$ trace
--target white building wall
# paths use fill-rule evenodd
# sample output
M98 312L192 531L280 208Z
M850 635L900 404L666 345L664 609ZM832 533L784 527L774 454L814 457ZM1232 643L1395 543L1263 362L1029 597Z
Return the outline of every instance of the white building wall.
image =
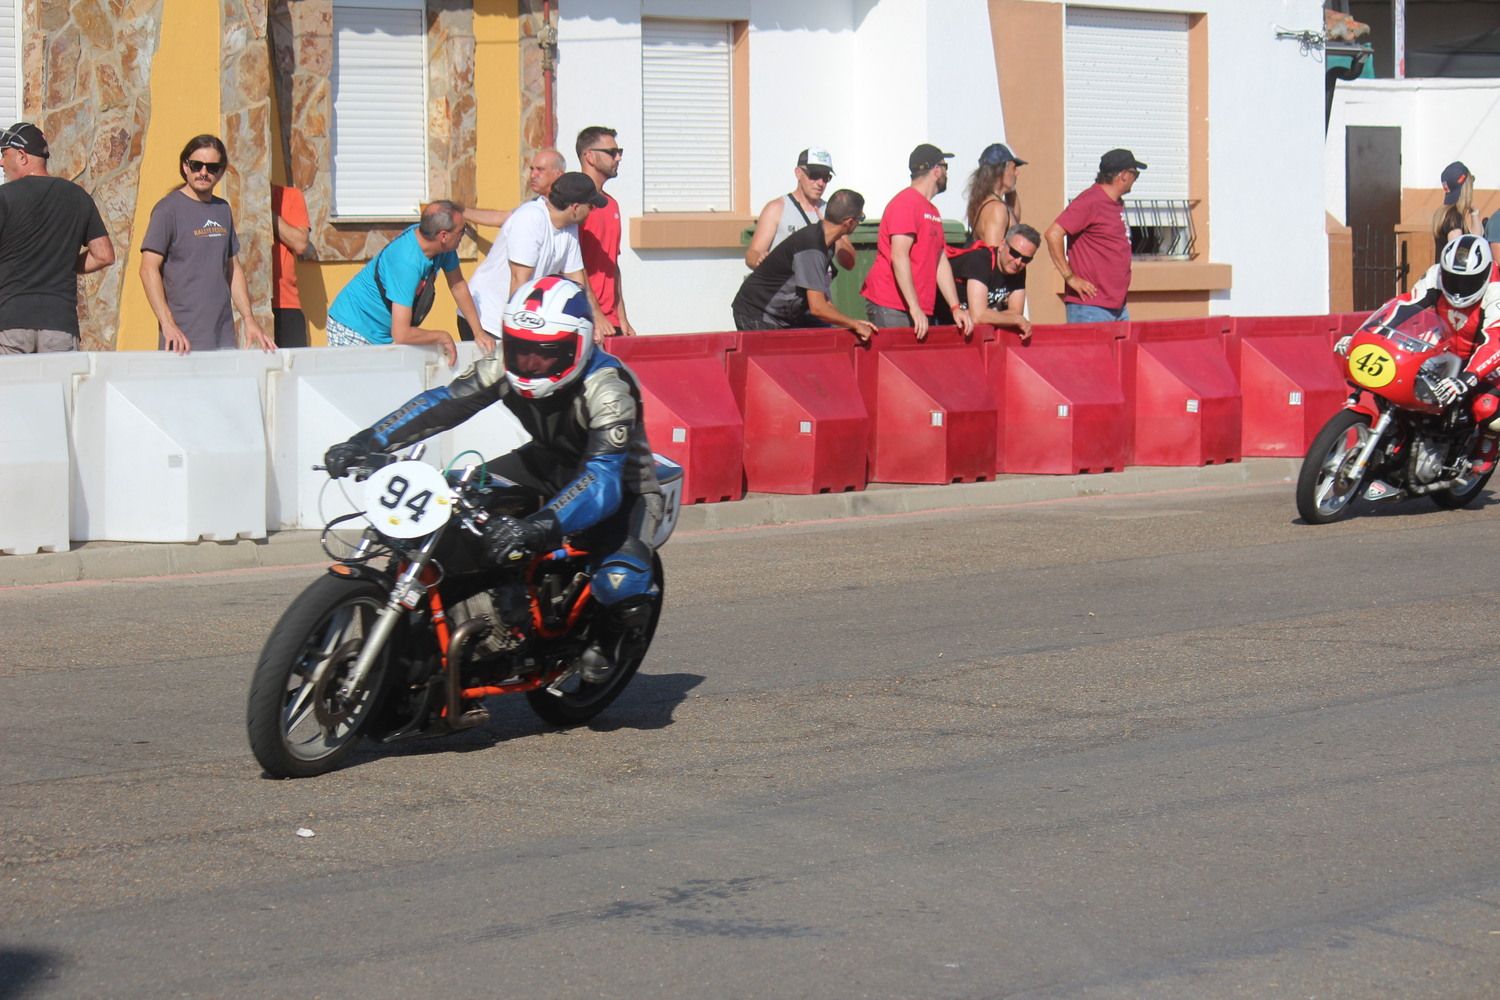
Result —
M750 212L791 188L796 152L812 143L829 147L836 165L834 185L862 191L872 218L909 180L905 163L912 146L928 140L955 154L949 190L936 201L946 218L963 218L963 184L985 145L1005 139L987 0L572 0L561 5L557 107L560 143L573 166L572 137L590 123L615 127L628 153L608 191L620 201L623 219L641 214L640 17L677 16L750 22ZM1322 28L1321 0L1113 0L1098 7L1210 13L1210 138L1211 260L1234 265L1234 288L1219 295L1214 310L1234 314L1321 312L1327 308L1327 244L1323 218L1323 63L1274 35L1277 28ZM643 334L731 329L729 304L746 272L740 250L637 251L627 246L620 260L631 320ZM1029 205L1034 223L1063 206Z
M1324 161L1325 208L1338 220L1346 223L1346 129L1351 126L1401 127L1401 187L1439 189L1441 169L1454 160L1462 160L1474 171L1476 187L1500 188L1500 80L1488 79L1364 79L1338 83L1331 112Z

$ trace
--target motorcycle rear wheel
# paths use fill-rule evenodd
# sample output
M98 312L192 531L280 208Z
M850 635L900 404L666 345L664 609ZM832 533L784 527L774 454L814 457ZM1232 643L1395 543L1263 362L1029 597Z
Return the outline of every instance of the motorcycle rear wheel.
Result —
M1458 486L1431 494L1431 498L1438 507L1446 509L1459 509L1474 503L1490 479L1494 469L1476 476L1470 481Z
M1370 419L1368 415L1344 408L1333 415L1314 439L1301 466L1296 489L1296 501L1299 514L1308 524L1326 524L1342 519L1351 513L1352 503L1365 483L1365 476L1351 480L1347 475L1347 468L1370 434Z
M351 753L383 694L388 656L382 652L360 689L350 698L340 694L339 686L352 670L366 637L386 602L387 592L374 581L329 576L317 580L296 598L274 628L262 652L251 683L247 712L247 728L252 752L267 774L277 778L312 777L335 769ZM321 677L313 679L319 664L332 659Z
M527 692L525 696L534 713L545 722L557 726L577 726L587 722L606 709L621 693L636 673L649 650L659 619L665 592L664 572L659 556L653 555L653 578L659 592L644 639L638 654L621 664L603 681L597 684L580 683L575 690L557 695L543 688Z

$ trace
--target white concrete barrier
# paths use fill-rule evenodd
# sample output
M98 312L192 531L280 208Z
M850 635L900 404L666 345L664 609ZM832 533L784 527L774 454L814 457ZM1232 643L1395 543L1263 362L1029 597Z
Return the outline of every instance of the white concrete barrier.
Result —
M70 531L75 540L173 541L264 537L267 531L266 502L267 458L263 396L269 372L281 365L277 355L250 351L225 351L180 357L162 353L127 352L94 355L92 373L77 384L72 427L76 474Z
M457 456L467 451L477 452L486 460L497 457L529 441L529 436L518 421L503 404L487 408L457 427L440 435L435 444L436 455L430 457L446 466L452 463ZM458 345L458 363L452 374L446 378L442 368L430 373L435 380L429 383L429 388L444 386L476 360L481 353L473 342ZM474 461L473 456L468 456L460 463L460 467Z
M74 380L89 372L91 355L78 352L60 352L35 355L7 355L0 358L0 553L27 554L39 551L66 551L69 547L69 509L73 485L69 434Z
M321 463L328 447L375 422L424 390L431 359L426 351L413 347L386 347L326 349L314 348L286 351L284 369L273 376L271 387L271 488L269 516L273 528L321 528L333 517L354 509L323 472L311 468Z

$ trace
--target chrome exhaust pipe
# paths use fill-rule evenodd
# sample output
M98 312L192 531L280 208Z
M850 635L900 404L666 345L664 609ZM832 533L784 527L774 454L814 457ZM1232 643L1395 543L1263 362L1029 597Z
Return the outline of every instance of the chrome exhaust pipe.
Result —
M475 618L465 622L456 629L450 639L447 652L446 703L446 719L451 729L456 730L470 728L488 721L490 712L482 706L478 706L465 713L461 713L462 691L462 666L467 661L469 649L473 643L489 632L491 627L485 619Z

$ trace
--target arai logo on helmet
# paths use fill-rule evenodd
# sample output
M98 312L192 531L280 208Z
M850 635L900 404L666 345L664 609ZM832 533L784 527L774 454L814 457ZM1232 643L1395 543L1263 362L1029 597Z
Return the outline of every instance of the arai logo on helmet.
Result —
M535 311L526 310L514 313L511 318L511 323L515 326L532 329L539 329L546 325L545 318Z

